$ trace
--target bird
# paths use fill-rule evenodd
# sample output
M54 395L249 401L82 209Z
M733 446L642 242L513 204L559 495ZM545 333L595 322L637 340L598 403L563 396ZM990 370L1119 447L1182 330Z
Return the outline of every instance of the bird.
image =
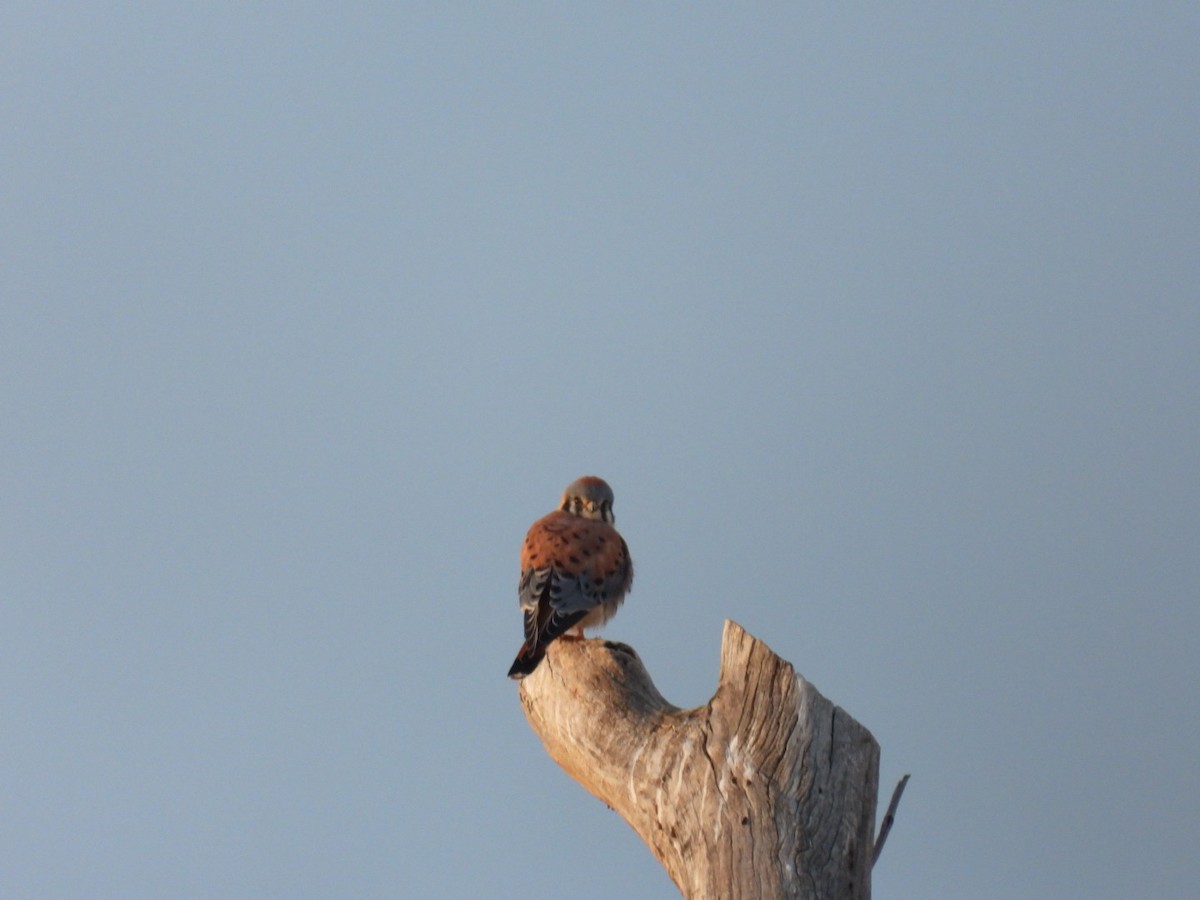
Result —
M607 482L596 476L582 476L567 486L558 509L541 518L530 527L520 553L521 572L518 589L519 606L523 613L525 639L507 675L518 681L533 672L543 658L550 643L575 628L578 638L583 638L583 629L601 626L614 615L632 586L633 568L627 544L614 527L613 492Z

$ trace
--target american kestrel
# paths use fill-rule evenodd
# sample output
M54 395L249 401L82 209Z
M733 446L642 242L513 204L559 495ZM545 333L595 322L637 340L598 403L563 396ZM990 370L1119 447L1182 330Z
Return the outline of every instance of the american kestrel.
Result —
M626 543L614 527L613 491L600 477L585 476L571 483L564 492L559 509L536 521L528 532L521 550L521 575L519 585L519 603L524 615L525 639L507 675L518 680L533 672L543 657L549 644L575 627L582 638L584 628L600 626L613 616L633 583L633 568Z

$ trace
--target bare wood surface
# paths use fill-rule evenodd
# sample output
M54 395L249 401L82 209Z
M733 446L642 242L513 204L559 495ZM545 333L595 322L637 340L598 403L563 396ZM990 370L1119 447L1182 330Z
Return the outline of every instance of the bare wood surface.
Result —
M878 860L895 819L895 814L901 797L911 775L905 773L896 786L877 835L872 856L872 868Z
M786 662L732 621L725 622L718 688L708 705L685 711L670 704L658 692L636 653L629 646L599 640L555 641L539 668L521 682L520 696L527 718L551 757L584 787L624 817L651 849L686 898L810 898L814 900L864 900L870 896L873 823L878 785L879 746L867 730L821 694Z

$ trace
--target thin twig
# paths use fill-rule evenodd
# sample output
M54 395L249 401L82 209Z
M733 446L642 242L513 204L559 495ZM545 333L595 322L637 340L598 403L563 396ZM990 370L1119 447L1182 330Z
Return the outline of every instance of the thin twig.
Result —
M872 867L877 862L894 821L897 807L910 776L906 773L900 780L894 790L888 807L882 822L874 847L872 859Z

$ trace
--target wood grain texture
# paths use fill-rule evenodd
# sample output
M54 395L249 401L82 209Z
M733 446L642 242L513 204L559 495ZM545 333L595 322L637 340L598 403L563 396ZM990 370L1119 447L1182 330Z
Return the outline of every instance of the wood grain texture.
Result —
M864 900L869 897L873 828L878 781L879 746L868 731L822 695L787 663L733 622L725 622L718 688L708 705L686 710L671 705L658 692L636 653L626 645L598 640L554 642L538 669L521 683L520 696L527 718L551 757L587 790L621 814L647 844L686 898L810 898L818 900Z

